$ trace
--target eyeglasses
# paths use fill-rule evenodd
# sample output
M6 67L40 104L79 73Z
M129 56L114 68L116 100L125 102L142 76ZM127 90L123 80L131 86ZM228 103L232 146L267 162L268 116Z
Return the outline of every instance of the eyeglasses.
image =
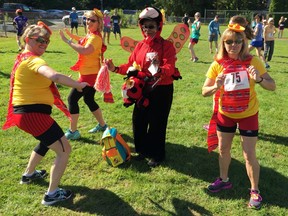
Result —
M42 44L47 44L47 46L50 42L50 40L49 39L45 39L45 38L38 36L40 37L31 37L31 39L35 39L36 42Z
M151 30L156 28L158 26L154 25L142 25L142 27L141 25L142 29L150 29Z
M94 23L99 21L94 19L88 18L87 17L87 21L92 21L90 22Z
M233 43L238 45L244 42L242 41L244 40L240 39L238 40L234 40L236 41L230 40L223 41L228 45L232 45Z

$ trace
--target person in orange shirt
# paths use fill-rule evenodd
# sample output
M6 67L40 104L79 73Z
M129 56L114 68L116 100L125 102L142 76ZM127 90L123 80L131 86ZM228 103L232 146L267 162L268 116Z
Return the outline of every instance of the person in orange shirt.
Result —
M101 66L101 60L103 52L104 52L103 47L102 37L101 33L103 29L103 15L101 11L97 9L92 10L94 11L88 11L85 13L87 25L88 32L84 38L72 34L66 29L66 33L72 40L69 41L62 30L60 31L60 35L63 41L67 43L70 47L78 53L79 58L75 65L70 68L73 70L79 72L79 81L87 82L90 85L83 89L83 92L79 92L75 89L72 89L68 98L69 108L71 115L72 120L70 124L70 128L66 131L65 136L69 139L75 140L80 138L80 133L77 129L77 127L79 116L79 107L78 102L82 96L86 104L98 123L95 127L88 131L92 133L103 131L107 128L107 126L103 118L102 112L99 106L96 102L94 98L96 91L93 87L95 83L99 70ZM72 39L78 42L73 44Z

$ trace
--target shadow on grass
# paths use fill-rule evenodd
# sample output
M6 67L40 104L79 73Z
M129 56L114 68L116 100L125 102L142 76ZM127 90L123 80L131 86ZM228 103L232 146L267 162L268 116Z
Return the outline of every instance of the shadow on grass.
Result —
M2 71L0 71L0 77L1 77L5 78L10 79L10 74L5 73Z
M285 145L283 146L288 146L288 137L281 136L268 134L260 133L259 134L259 139L264 141L268 141L274 144Z
M203 188L206 192L206 187L219 175L218 158L218 153L212 152L209 154L206 148L194 147L188 147L178 144L167 143L167 160L163 165L194 178L200 179L208 183ZM288 194L284 192L288 191L288 178L270 168L261 166L260 181L259 185L265 204L288 208ZM250 185L246 171L244 160L242 162L232 159L230 166L229 173L230 180L233 184L233 189L213 194L209 193L209 195L218 197L221 199L249 199L249 193L248 189Z
M199 215L212 216L213 214L209 211L202 207L193 203L188 202L183 200L177 199L179 198L174 198L172 199L172 203L176 212L176 213L170 211L163 208L159 202L156 202L148 198L151 203L155 205L155 207L163 212L167 213L167 215L175 216L182 215Z
M50 53L54 54L55 53L59 54L63 54L67 53L62 51L56 50L46 50L45 53L49 53L50 55Z
M89 213L95 215L101 215L105 216L120 215L139 215L128 203L124 201L118 196L112 192L108 190L104 189L91 189L87 187L81 186L65 186L65 189L69 189L73 191L76 196L77 194L77 200L73 196L73 204L72 200L65 202L60 203L54 206L60 206L69 209L78 213Z

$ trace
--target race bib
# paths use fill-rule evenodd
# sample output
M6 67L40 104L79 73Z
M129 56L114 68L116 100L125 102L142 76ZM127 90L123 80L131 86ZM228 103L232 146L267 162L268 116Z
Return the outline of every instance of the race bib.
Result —
M227 91L232 91L244 89L250 88L249 80L247 71L244 70L242 71L233 72L226 74L226 76L224 84L224 90Z

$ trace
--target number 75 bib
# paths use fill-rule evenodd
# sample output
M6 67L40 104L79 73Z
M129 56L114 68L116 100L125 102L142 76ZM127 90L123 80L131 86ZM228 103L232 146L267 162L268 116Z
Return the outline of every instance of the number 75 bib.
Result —
M243 71L231 72L226 74L225 82L224 83L224 90L230 92L228 91L233 91L245 89L249 89L250 87L249 81L248 74L246 70L241 70Z

